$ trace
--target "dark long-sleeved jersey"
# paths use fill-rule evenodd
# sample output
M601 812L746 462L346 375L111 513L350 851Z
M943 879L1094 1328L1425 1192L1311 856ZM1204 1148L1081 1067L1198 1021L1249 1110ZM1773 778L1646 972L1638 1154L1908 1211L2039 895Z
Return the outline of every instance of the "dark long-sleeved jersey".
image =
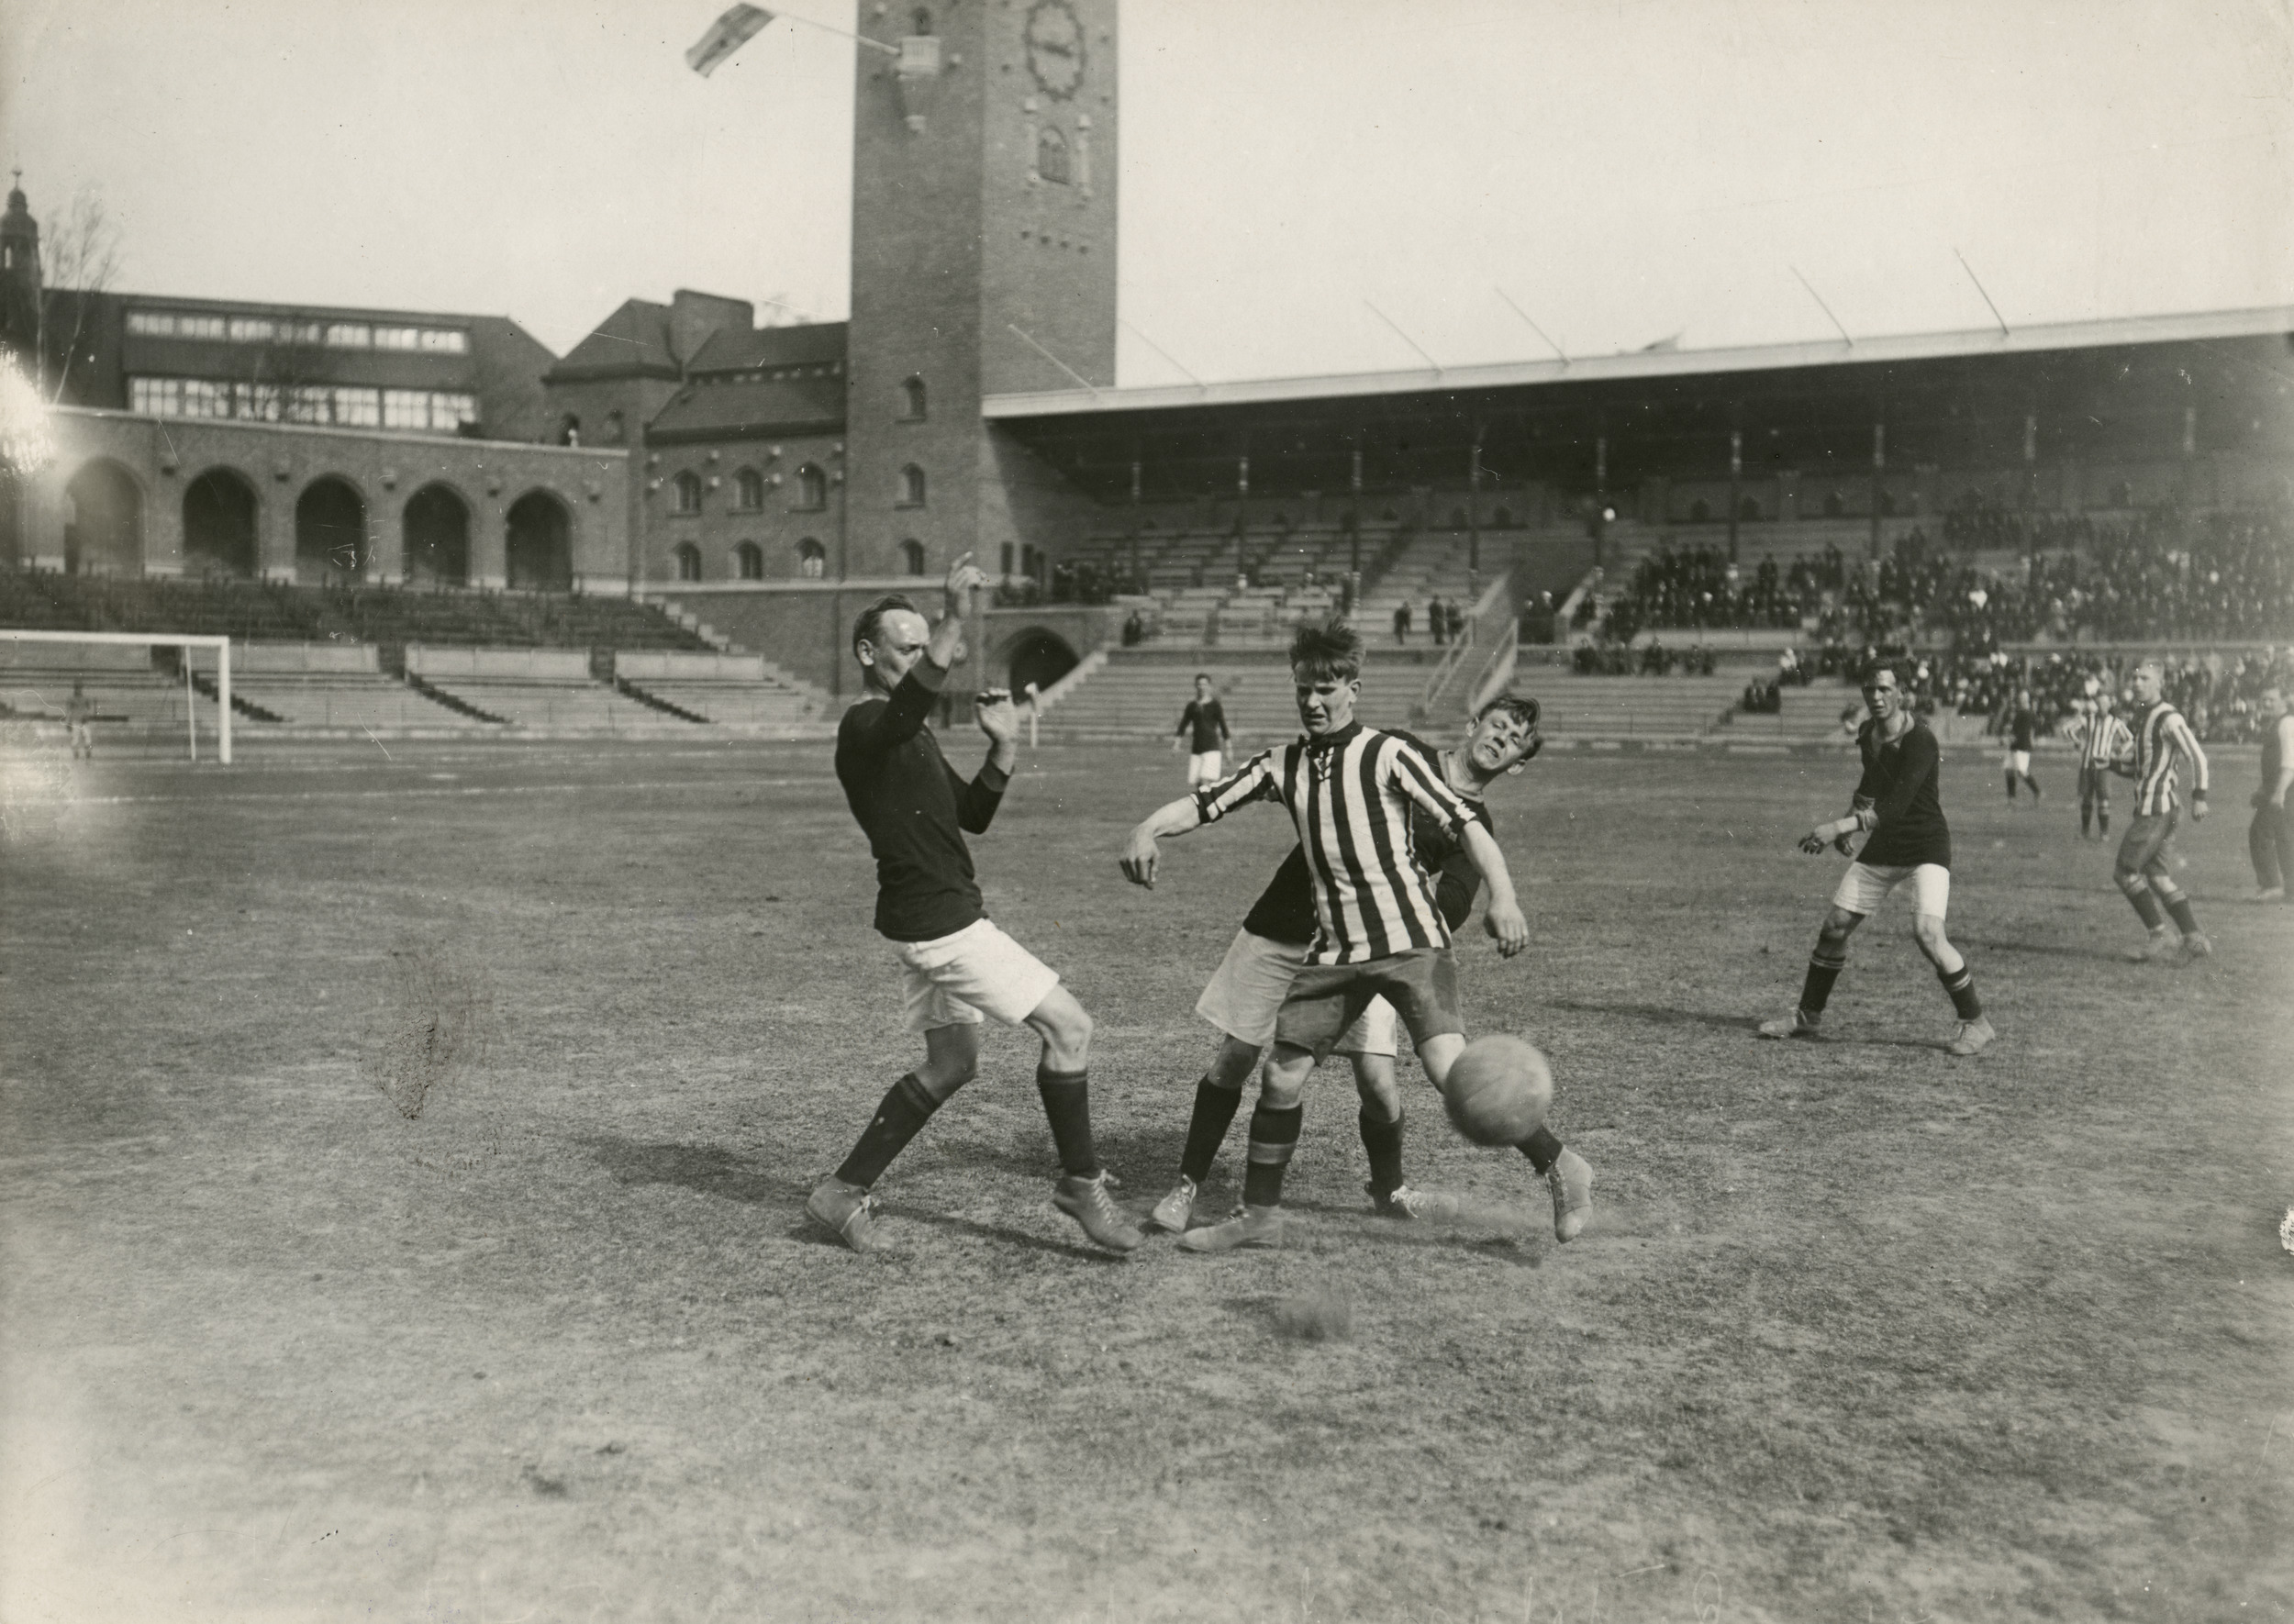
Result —
M1877 720L1866 721L1856 735L1864 770L1854 798L1858 810L1868 809L1876 822L1857 860L1876 867L1910 867L1931 862L1949 869L1951 857L1949 830L1942 811L1938 785L1940 757L1937 742L1930 729L1915 718L1911 726L1891 741L1883 737Z
M874 927L889 939L904 941L928 940L955 933L984 917L985 909L963 834L986 831L1009 780L991 762L968 783L945 762L934 733L925 724L945 674L921 658L888 697L874 695L850 707L840 725L835 758L837 775L876 861L879 888Z

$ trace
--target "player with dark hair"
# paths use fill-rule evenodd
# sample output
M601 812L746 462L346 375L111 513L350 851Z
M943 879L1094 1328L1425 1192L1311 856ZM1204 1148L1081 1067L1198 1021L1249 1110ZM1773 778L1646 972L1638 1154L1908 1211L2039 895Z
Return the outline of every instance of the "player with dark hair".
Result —
M2114 879L2149 931L2147 942L2129 954L2135 962L2172 962L2186 964L2211 955L2212 944L2198 926L2189 900L2171 875L2171 840L2180 817L2177 791L2178 762L2188 762L2193 775L2190 813L2195 823L2208 815L2209 762L2187 720L2163 695L2164 672L2156 659L2144 659L2131 674L2135 706L2133 758L2113 762L2113 770L2135 780L2135 810L2116 857Z
M1527 946L1528 933L1501 851L1487 825L1412 744L1354 720L1363 654L1359 636L1343 623L1301 625L1289 650L1297 704L1306 737L1281 751L1262 752L1237 774L1153 816L1132 832L1120 866L1133 883L1153 885L1162 836L1179 835L1255 802L1278 802L1291 814L1312 886L1317 922L1315 937L1281 1007L1250 1127L1242 1211L1231 1220L1182 1234L1181 1246L1203 1252L1281 1244L1281 1187L1300 1131L1302 1088L1312 1072L1378 997L1390 1003L1408 1029L1429 1078L1441 1088L1464 1043L1453 947L1432 880L1416 856L1410 831L1413 805L1463 847L1491 895L1484 926L1509 958Z
M2110 781L2114 763L2133 755L2133 736L2125 722L2111 713L2111 695L2099 687L2087 702L2090 709L2072 731L2079 751L2078 786L2083 840L2088 838L2090 830L2099 829L2096 838L2108 838L2110 821Z
M941 1107L977 1073L983 1014L1033 1029L1043 1040L1037 1084L1063 1172L1052 1199L1096 1243L1118 1251L1133 1251L1142 1239L1135 1224L1115 1205L1093 1144L1086 1070L1093 1022L1052 972L987 919L963 835L985 833L998 806L1017 756L1018 716L1007 691L979 694L976 718L990 745L987 762L968 783L946 762L927 720L962 643L962 595L989 582L966 552L952 563L945 580L946 613L931 627L906 596L881 597L861 614L852 638L867 692L841 718L835 756L838 777L877 862L876 929L898 947L908 1028L924 1037L926 1060L894 1084L842 1165L810 1194L806 1209L857 1251L881 1249L872 1188L890 1162Z
M2031 772L2031 762L2039 722L2028 690L2019 690L2015 695L2004 725L2010 738L2004 767L2005 787L2008 800L2013 804L2019 781L2029 788L2034 805L2043 799L2041 787Z
M1790 1015L1761 1023L1762 1038L1816 1038L1831 990L1845 963L1849 937L1891 891L1909 881L1914 888L1914 938L1954 1004L1959 1022L1947 1051L1957 1056L1978 1055L1996 1035L1973 985L1971 972L1944 932L1950 886L1951 846L1938 791L1940 755L1935 737L1910 709L1895 669L1885 662L1869 670L1861 685L1871 717L1856 734L1863 770L1848 816L1816 826L1798 842L1804 852L1819 855L1829 843L1846 855L1854 834L1871 831L1835 890L1810 962L1798 1006Z
M1177 1184L1151 1214L1152 1224L1173 1232L1185 1231L1198 1190L1240 1106L1242 1086L1274 1037L1279 1012L1316 933L1314 891L1303 846L1295 846L1248 915L1195 1007L1223 1037L1197 1090ZM1372 1174L1366 1190L1380 1215L1403 1218L1453 1217L1460 1205L1453 1196L1411 1188L1402 1174L1403 1106L1395 1077L1396 1018L1391 1004L1375 998L1332 1047L1351 1060L1361 1103L1358 1125ZM1398 735L1421 752L1487 827L1484 792L1500 777L1519 773L1543 746L1535 699L1502 695L1485 705L1472 720L1463 749L1437 751L1408 734ZM1418 861L1435 878L1437 905L1452 932L1464 927L1480 880L1462 843L1452 840L1437 820L1412 804L1409 834ZM1554 1206L1556 1236L1565 1241L1582 1230L1591 1207L1591 1169L1542 1128L1529 1142L1532 1167L1547 1180ZM1153 833L1192 827L1197 812L1190 796L1160 808L1141 826Z
M2288 786L2294 786L2294 712L2288 707L2286 687L2274 682L2260 695L2259 714L2263 726L2260 762L2260 784L2252 800L2255 815L2249 828L2249 853L2258 886L2253 900L2258 903L2285 902L2294 886L2294 813L2288 806Z
M1222 751L1231 738L1220 701L1214 695L1212 680L1208 673L1198 673L1194 678L1195 697L1186 706L1174 734L1173 750L1178 750L1182 740L1186 740L1189 751L1186 782L1190 787L1214 782L1221 775Z

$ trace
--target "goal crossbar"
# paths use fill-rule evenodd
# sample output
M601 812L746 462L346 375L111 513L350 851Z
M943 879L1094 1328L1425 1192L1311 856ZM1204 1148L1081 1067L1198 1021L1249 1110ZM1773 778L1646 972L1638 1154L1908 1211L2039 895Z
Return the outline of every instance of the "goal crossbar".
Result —
M190 651L195 648L214 649L217 656L218 725L217 733L219 762L226 766L232 763L232 749L230 638L219 634L138 633L17 629L0 628L0 640L65 644L97 644L182 647L185 651L186 720L193 761L197 761L196 707L193 698Z

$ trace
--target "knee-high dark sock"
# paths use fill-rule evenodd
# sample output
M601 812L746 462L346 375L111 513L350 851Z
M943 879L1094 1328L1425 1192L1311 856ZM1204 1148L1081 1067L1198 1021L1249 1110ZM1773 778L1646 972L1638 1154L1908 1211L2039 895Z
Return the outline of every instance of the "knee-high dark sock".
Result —
M2147 929L2155 931L2163 928L2166 922L2166 916L2149 883L2139 875L2121 879L2121 889Z
M2081 803L2082 838L2087 838L2091 832L2095 808L2091 797L2083 797Z
M1245 1173L1244 1199L1246 1206L1271 1207L1279 1205L1285 1174L1297 1140L1303 1118L1303 1107L1273 1110L1262 1105L1255 1107L1249 1127L1248 1161Z
M1199 1185L1206 1179L1240 1105L1242 1087L1220 1088L1207 1077L1198 1081L1181 1165L1181 1174Z
M1390 1122L1375 1118L1365 1110L1358 1114L1358 1127L1370 1165L1370 1183L1374 1196L1386 1196L1403 1185L1403 1119L1398 1117Z
M2099 833L2107 837L2110 825L2110 813L2109 804L2105 802L2099 804L2098 812Z
M2011 769L2005 772L2004 777L2007 799L2013 801L2016 797L2017 774Z
M1827 958L1820 948L1811 953L1799 1004L1800 1009L1811 1016L1819 1016L1824 1010L1833 985L1846 963L1844 953L1836 958Z
M2199 933L2199 929L2188 898L2171 880L2162 877L2152 881L2152 888L2180 931L2187 936Z
M1564 1148L1563 1143L1546 1128L1542 1126L1517 1147L1530 1162L1534 1171L1542 1176L1549 1172Z
M884 1096L874 1115L835 1176L848 1185L871 1187L903 1148L919 1132L942 1102L934 1098L912 1073L902 1076Z
M1971 968L1964 963L1957 971L1946 973L1939 968L1936 974L1954 1005L1958 1018L1964 1021L1972 1021L1981 1018L1983 1011L1981 1001L1974 987Z
M1099 1172L1091 1127L1086 1071L1058 1072L1040 1063L1037 1077L1039 1090L1063 1171L1071 1176L1093 1176Z

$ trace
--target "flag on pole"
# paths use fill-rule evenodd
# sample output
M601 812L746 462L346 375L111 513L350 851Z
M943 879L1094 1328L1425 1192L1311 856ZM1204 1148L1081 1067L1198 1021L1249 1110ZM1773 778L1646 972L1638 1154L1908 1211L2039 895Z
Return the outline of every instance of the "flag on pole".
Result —
M734 6L717 19L704 37L685 54L689 68L706 77L773 19L773 13L756 6L742 4Z

